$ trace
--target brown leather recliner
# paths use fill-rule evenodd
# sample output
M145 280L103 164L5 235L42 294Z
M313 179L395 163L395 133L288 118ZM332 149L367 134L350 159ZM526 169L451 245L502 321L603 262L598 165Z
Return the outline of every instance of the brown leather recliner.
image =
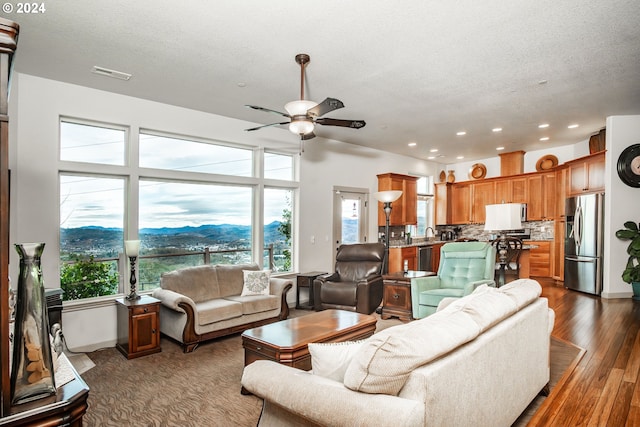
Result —
M383 293L383 280L381 274L384 258L384 245L379 243L358 244L342 245L338 248L334 273L317 277L314 281L314 310L335 309L347 310L370 315L381 304Z

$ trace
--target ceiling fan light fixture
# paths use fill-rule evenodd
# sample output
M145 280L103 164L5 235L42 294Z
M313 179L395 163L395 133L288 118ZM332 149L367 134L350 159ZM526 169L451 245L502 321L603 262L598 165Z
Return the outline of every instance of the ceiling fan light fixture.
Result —
M306 116L308 110L317 105L317 103L309 100L298 100L287 103L284 108L290 116L294 116L301 115Z
M293 116L290 124L289 125L289 130L293 133L299 135L304 135L310 133L314 130L314 123L305 116Z

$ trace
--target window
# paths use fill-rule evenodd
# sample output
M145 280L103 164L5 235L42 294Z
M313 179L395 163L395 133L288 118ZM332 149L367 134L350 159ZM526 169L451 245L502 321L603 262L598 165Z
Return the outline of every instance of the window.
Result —
M140 167L174 170L241 176L252 176L253 165L252 161L253 153L250 149L232 147L208 143L140 132Z
M264 236L265 246L269 247L264 264L266 266L272 265L273 269L280 272L287 271L291 271L292 261L291 228L292 212L292 191L287 189L278 189L268 188L264 190Z
M60 126L60 159L66 161L96 163L114 165L125 165L125 153L127 132L123 129L111 128L85 124L68 122L63 120Z
M141 243L139 266L139 290L144 291L158 287L160 275L164 272L190 266L203 264L205 260L204 254L207 250L210 257L209 264L228 264L249 263L252 259L252 233L251 212L252 188L245 187L146 180L141 180L139 187L139 236Z
M63 298L67 300L112 295L119 292L118 259L123 242L124 206L125 182L124 178L114 178L61 174L59 178L60 184L60 232L61 286L63 290Z
M259 148L239 146L174 136L146 130L139 132L139 140L129 141L129 128L63 119L60 123L60 245L61 283L65 283L65 300L121 293L128 289L129 264L124 253L124 239L141 239L141 247L137 265L138 288L142 293L157 287L163 272L185 267L210 263L230 264L260 262L267 268L280 272L292 270L293 253L291 224L294 217L294 156L267 152L260 156ZM87 166L78 163L96 163L104 165L89 170L100 170L99 174L87 173ZM256 226L263 230L261 242L257 239ZM130 150L135 153L130 162L124 154ZM254 176L255 170L264 170L264 177ZM83 286L91 291L80 292ZM263 165L257 164L258 159L263 159ZM256 212L265 212L260 218Z
M264 152L264 172L265 178L271 179L292 180L293 178L293 157L290 155L274 154L276 153Z
M419 237L427 237L427 230L430 226L433 231L434 221L434 209L433 186L433 177L420 177L417 182L418 201L417 202L417 228L412 235ZM431 235L435 235L435 230Z

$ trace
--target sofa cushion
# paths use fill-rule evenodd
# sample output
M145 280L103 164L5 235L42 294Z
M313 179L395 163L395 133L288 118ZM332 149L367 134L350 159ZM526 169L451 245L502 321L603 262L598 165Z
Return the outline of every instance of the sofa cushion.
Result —
M219 298L201 302L196 304L196 308L198 313L198 322L201 326L242 316L242 304L237 302L226 299Z
M311 358L313 374L334 380L343 383L345 372L354 355L361 347L366 340L352 341L329 343L309 343L308 348Z
M188 267L173 271L163 273L161 276L160 285L161 289L167 289L189 297L196 303L202 302L220 297L220 290L218 285L217 270L213 265L202 265L200 266Z
M482 333L485 331L516 312L518 308L514 300L496 288L485 286L479 288L466 298L461 298L448 306L444 311L455 311L459 310L468 314L479 327Z
M356 391L397 395L411 372L415 369L447 353L478 336L480 329L474 320L466 313L454 310L437 312L433 315L407 324L389 328L374 335L367 340L353 358L345 373L344 383L346 387Z
M259 266L256 264L250 264L228 265L220 264L215 266L217 274L220 292L219 297L225 297L235 295L241 295L244 281L243 270L259 270Z
M532 279L528 279L524 278L515 280L499 288L500 291L514 300L517 305L518 310L529 304L541 295L542 289L539 283Z
M241 296L256 295L269 295L270 291L270 280L271 270L243 270L243 286Z
M253 296L231 296L224 298L227 300L233 301L241 304L242 308L242 313L245 315L264 312L280 308L280 297L272 295L255 295Z

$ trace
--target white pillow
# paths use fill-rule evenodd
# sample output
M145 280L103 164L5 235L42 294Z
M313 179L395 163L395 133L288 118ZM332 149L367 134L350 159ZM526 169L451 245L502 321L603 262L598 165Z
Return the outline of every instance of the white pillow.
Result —
M309 343L308 347L312 362L312 373L316 375L337 381L343 383L345 372L354 355L366 340L352 341L328 343Z
M243 270L243 278L244 276L243 288L241 296L258 295L270 295L270 278L271 270Z

